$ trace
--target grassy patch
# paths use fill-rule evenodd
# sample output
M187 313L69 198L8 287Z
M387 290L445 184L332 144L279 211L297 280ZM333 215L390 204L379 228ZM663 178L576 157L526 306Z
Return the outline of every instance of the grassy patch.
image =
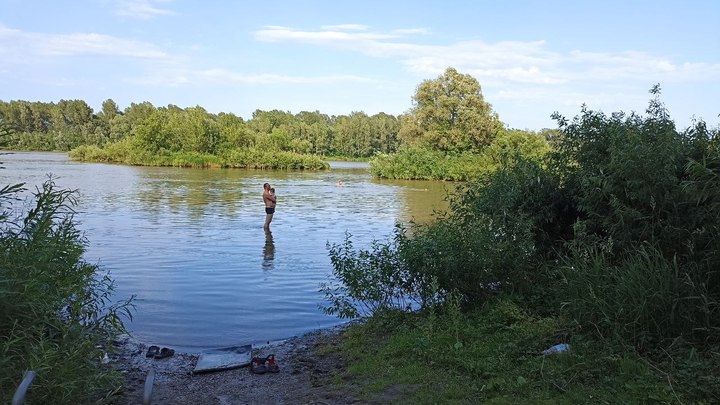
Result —
M717 400L718 385L713 364L717 364L717 354L710 354L686 364L676 361L683 355L680 347L674 361L653 361L615 345L584 337L567 328L564 320L556 317L537 317L524 311L508 299L489 303L483 308L460 315L461 328L456 330L450 314L441 311L437 314L385 314L376 316L364 324L354 326L347 331L342 348L349 360L348 372L353 380L360 383L356 394L366 401L382 400L390 395L395 403L588 403L710 403ZM546 356L541 355L543 350L564 340L571 344L570 352Z

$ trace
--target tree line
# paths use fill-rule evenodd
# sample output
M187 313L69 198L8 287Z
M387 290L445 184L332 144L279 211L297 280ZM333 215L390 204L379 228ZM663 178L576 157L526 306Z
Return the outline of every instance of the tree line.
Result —
M157 107L148 102L133 103L122 111L111 98L103 102L101 110L96 112L83 100L62 100L56 103L17 101L0 102L0 120L15 131L3 140L3 146L10 149L53 151L73 151L69 156L79 160L111 161L132 164L274 168L323 168L321 157L352 159L370 159L373 175L388 178L466 180L497 167L499 152L517 147L524 153L538 156L549 150L547 141L554 133L550 129L539 133L507 128L483 97L480 84L471 76L449 68L437 78L423 81L417 88L412 107L407 113L396 116L384 113L369 115L363 112L353 112L348 115L332 116L315 111L290 112L277 110L266 111L256 110L248 121L232 113L211 114L200 106L183 108L173 105Z
M367 158L378 152L391 153L398 149L399 118L382 112L371 116L362 112L353 112L348 115L332 116L318 112L303 111L296 114L278 110L265 111L256 110L248 121L232 113L213 114L199 106L183 108L173 105L158 108L149 102L133 103L123 110L110 98L102 103L102 110L95 112L84 100L62 100L58 102L0 101L0 120L15 132L5 140L6 147L11 149L49 151L67 151L85 145L103 146L133 136L139 137L140 145L150 151L165 150L217 154L224 149L251 147L325 156L340 156L348 158Z

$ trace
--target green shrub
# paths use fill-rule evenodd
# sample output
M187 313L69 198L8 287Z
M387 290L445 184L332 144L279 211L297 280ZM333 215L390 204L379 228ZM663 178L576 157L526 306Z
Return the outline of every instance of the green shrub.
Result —
M645 350L678 337L700 346L720 340L720 225L720 141L717 130L709 130L702 121L683 131L677 131L654 89L647 115L616 113L609 116L583 108L581 114L570 121L556 115L560 130L553 142L556 149L548 154L541 151L542 142L524 151L520 146L532 143L512 135L486 149L485 160L476 160L474 180L461 184L451 199L449 213L427 226L413 229L412 237L397 246L402 272L417 280L436 280L440 291L458 291L471 306L485 302L490 294L510 293L537 311L568 314L580 326ZM463 162L463 155L452 156L421 149L408 149L394 156L380 155L373 161L373 173L384 176L434 178Z
M377 154L370 161L371 172L374 176L386 178L461 181L468 181L491 172L504 163L513 162L515 158L521 158L525 160L540 160L550 150L547 142L542 138L534 134L523 131L511 131L507 130L501 132L489 145L479 152L461 152L451 153L420 146L410 146L403 149L394 154Z
M237 168L268 169L281 169L285 170L292 169L321 170L329 168L329 165L319 157L312 155L305 155L297 153L284 151L255 149L256 148L245 148L241 149L233 149L225 153L223 156L226 166Z
M108 144L103 148L95 146L82 146L70 151L69 157L76 160L87 161L113 162L134 165L186 167L206 168L211 167L220 167L291 170L291 169L320 170L328 169L329 165L318 156L301 154L292 152L271 150L263 150L252 148L232 149L219 155L188 151L172 151L165 149L159 149L153 152L139 147L133 143L132 138L126 138L120 141Z
M406 241L405 230L398 226L392 239L387 242L373 241L370 250L355 250L349 233L342 244L328 244L329 253L333 267L333 275L329 281L321 284L321 290L330 306L320 306L325 313L336 315L342 318L355 318L361 316L370 316L377 313L390 310L410 310L424 304L427 299L431 299L427 289L428 283L409 272L399 253L399 246Z
M37 371L37 378L29 390L28 401L35 403L89 403L118 388L119 376L101 361L103 354L112 349L111 340L125 329L121 318L130 316L131 301L112 303L109 298L113 290L113 283L109 276L100 272L98 267L82 260L85 242L73 221L74 192L56 189L52 180L48 180L34 195L34 206L24 211L12 206L18 199L17 195L23 191L20 185L6 187L0 190L0 201L2 205L0 240L0 387L0 401L7 403L22 379L24 371L31 369Z
M646 117L616 113L609 116L584 109L571 123L558 119L563 133L551 163L562 176L561 189L572 198L577 217L569 244L573 251L591 252L592 266L576 262L576 256L570 256L570 266L583 269L576 274L564 272L570 280L578 279L577 284L589 283L585 293L571 293L566 308L586 308L582 313L584 319L594 319L590 313L596 309L606 328L616 330L622 337L642 346L648 341L680 336L696 342L716 341L720 340L720 256L720 241L716 236L720 228L720 218L718 214L720 161L717 152L717 133L709 132L702 121L684 131L678 131L657 97L650 102ZM587 290L596 288L598 305L592 309L583 300ZM626 329L639 327L646 329L630 333ZM672 319L659 322L663 314ZM651 288L652 298L644 293ZM635 314L630 318L617 314ZM594 252L603 251L601 258Z

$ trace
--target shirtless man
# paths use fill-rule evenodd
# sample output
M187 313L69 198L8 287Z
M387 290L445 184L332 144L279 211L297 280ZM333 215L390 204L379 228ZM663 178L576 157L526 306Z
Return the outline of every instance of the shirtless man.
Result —
M275 196L271 192L271 187L269 183L264 183L264 187L263 198L265 206L266 217L264 225L264 229L268 231L274 213L276 204L276 200Z

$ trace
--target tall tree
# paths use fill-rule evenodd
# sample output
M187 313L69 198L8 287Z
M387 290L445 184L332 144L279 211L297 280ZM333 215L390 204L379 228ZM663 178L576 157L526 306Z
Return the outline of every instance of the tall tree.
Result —
M479 150L490 144L503 127L497 115L492 109L491 105L484 100L479 82L470 75L460 73L450 66L436 80L426 80L419 85L413 98L414 106L404 120L400 135L405 143L426 145L434 149L449 151L465 151Z
M105 121L109 123L116 115L121 114L117 104L111 99L107 99L102 103L102 107L101 116Z

